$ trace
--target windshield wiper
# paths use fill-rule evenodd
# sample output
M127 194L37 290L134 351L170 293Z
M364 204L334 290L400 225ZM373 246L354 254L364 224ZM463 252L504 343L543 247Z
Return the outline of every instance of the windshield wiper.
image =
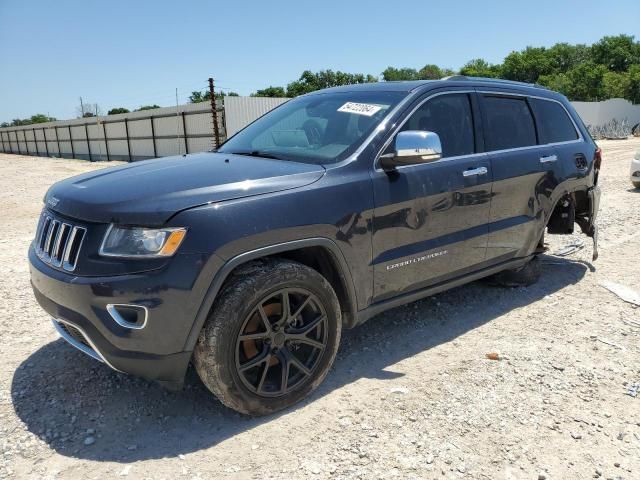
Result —
M222 152L236 155L240 155L266 158L270 159L285 160L285 159L279 156L263 151L257 150L252 151L244 151L236 152L232 151L228 152Z

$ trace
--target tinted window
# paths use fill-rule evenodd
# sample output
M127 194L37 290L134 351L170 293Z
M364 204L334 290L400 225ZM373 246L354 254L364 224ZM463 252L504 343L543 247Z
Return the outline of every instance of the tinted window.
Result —
M488 150L499 150L536 145L536 136L533 118L525 99L490 96L484 96L484 103L486 115L485 136Z
M578 135L574 126L565 109L557 102L538 99L531 99L531 104L537 123L540 140L540 143L546 144L573 140L577 139Z
M472 112L468 94L447 94L433 98L418 108L403 126L401 130L423 130L435 132L439 135L443 150L443 157L447 157L463 155L474 153L474 137Z

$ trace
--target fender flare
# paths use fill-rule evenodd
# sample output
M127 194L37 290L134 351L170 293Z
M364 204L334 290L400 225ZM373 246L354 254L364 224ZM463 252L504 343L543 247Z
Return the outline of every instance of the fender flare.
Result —
M339 273L343 280L346 287L347 295L351 310L355 316L357 309L356 295L350 271L344 255L335 242L322 236L311 238L291 241L263 247L240 254L227 260L214 276L210 285L199 308L184 347L184 351L193 351L201 330L206 320L220 289L231 272L239 266L250 261L263 257L307 247L323 247L328 249L336 261Z

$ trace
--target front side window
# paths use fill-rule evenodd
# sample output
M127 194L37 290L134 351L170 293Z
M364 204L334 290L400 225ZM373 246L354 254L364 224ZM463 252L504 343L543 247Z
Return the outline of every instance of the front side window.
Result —
M402 127L401 131L412 130L430 131L438 134L442 145L442 157L451 157L471 154L475 152L473 122L472 111L468 94L445 94L430 99L416 110Z
M532 146L537 144L534 121L525 98L518 98L495 96L484 96L484 104L486 123L484 127L487 149L491 151Z
M236 134L217 150L222 153L238 154L320 164L334 163L345 159L356 150L381 122L385 117L408 93L405 92L367 91L354 91L352 92L331 92L298 97L273 110Z
M565 109L558 102L534 98L530 100L532 109L535 116L538 128L540 143L545 144L569 141L578 139L578 135L573 123L569 117Z

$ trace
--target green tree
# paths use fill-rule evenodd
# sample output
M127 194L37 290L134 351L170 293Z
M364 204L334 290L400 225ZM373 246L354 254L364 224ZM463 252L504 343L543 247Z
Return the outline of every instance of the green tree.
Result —
M189 97L190 103L199 103L206 102L210 101L210 92L193 91ZM240 96L235 92L231 91L226 93L220 92L215 93L216 99L221 99L225 96Z
M12 122L3 122L1 126L7 127L10 126L22 126L50 122L58 120L54 117L50 117L44 114L35 114L28 118L22 119L13 119Z
M605 99L612 98L628 98L630 92L631 80L629 74L626 72L617 72L609 71L603 74L602 82L603 96Z
M374 82L378 79L371 75L355 74L338 71L326 70L322 70L315 73L307 70L302 73L299 79L288 84L286 92L288 97L293 97L321 89L326 88L344 85Z
M616 72L622 72L627 70L631 65L640 63L640 42L634 42L634 36L625 34L616 36L606 36L591 46L591 58L594 63L604 65L609 69Z
M572 96L573 90L573 82L567 73L555 73L557 74L545 75L541 75L538 79L537 83L546 87L550 89L561 93L569 98L573 97Z
M126 109L128 108L120 107L115 107L117 108L113 108L108 111L107 115L119 114L126 113L130 113L130 110Z
M48 115L42 114L35 114L37 115L32 115L29 120L31 124L45 123L49 122L56 121L56 118L47 116Z
M400 68L398 69L390 66L382 72L382 76L385 81L393 81L414 80L418 79L418 73L416 69L410 68Z
M484 60L485 59L474 59L470 61L461 68L460 73L461 74L466 76L495 78L500 76L500 65L493 65Z
M583 44L572 45L567 43L556 43L545 52L549 59L551 68L552 68L554 73L565 73L581 63L588 61L590 58L590 48Z
M435 80L439 79L443 77L443 71L436 65L432 64L428 64L423 67L417 72L417 78L423 80Z
M270 86L266 88L258 90L254 93L250 96L259 97L286 97L286 93L284 87L278 87Z
M608 70L604 65L597 65L591 62L587 62L577 66L568 72L568 75L572 84L572 88L569 97L571 100L582 101L598 101L604 99L603 77Z
M628 71L629 79L629 89L625 98L626 98L635 104L640 104L640 64L635 64L630 67Z
M505 58L501 68L501 76L506 79L530 83L536 83L541 75L548 75L554 73L553 64L546 48L542 47L526 47L525 50L519 52L513 51Z
M161 108L159 105L155 104L151 105L146 105L142 106L135 110L133 111L143 111Z

